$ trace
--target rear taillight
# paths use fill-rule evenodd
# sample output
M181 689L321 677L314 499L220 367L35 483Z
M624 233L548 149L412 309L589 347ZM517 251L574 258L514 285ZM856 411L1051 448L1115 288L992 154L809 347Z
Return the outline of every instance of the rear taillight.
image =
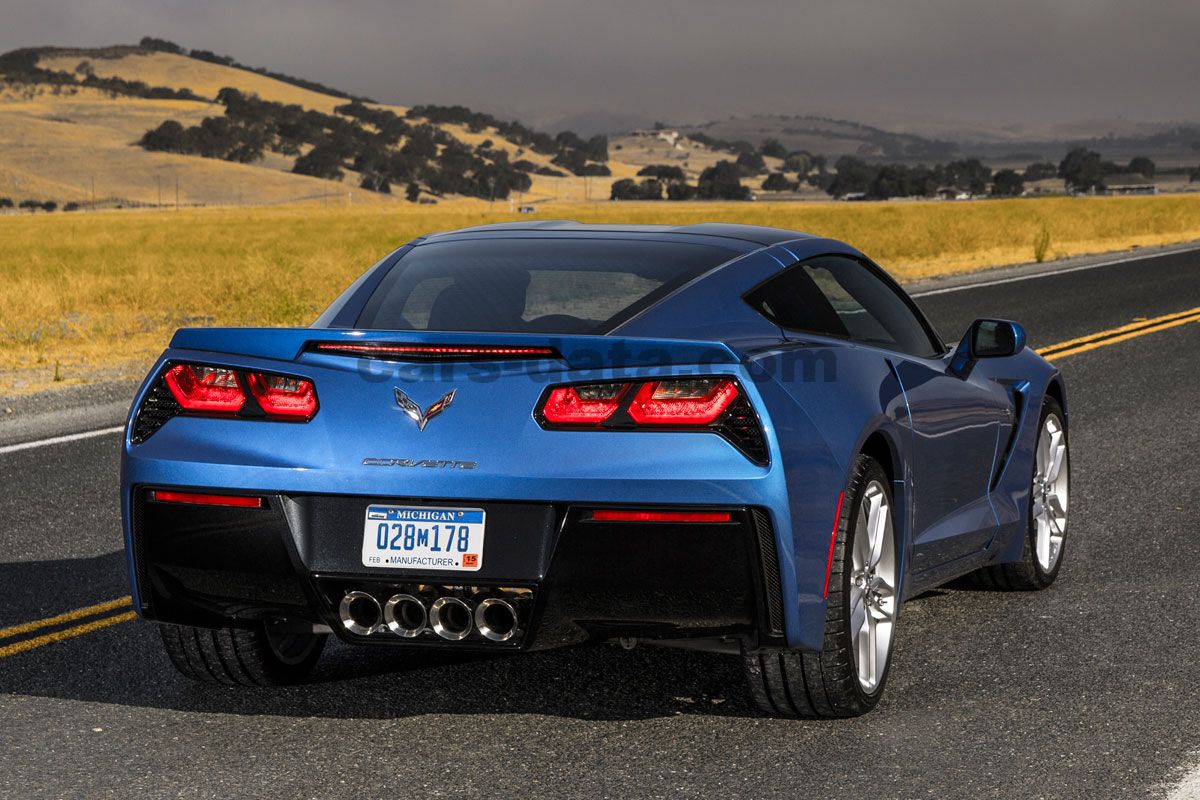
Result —
M236 372L230 369L190 364L176 364L165 373L164 379L173 396L184 410L224 413L237 413L245 403L245 396L238 381Z
M129 438L133 444L139 444L155 433L169 420L176 416L190 414L208 416L292 422L308 422L318 411L318 400L314 384L306 378L218 366L192 363L175 363L169 365L145 395L134 419Z
M557 425L598 425L609 419L616 411L629 388L629 384L609 383L555 387L550 390L541 408L541 413L546 422Z
M534 415L543 428L569 430L626 430L695 431L716 433L726 439L756 463L766 465L768 459L764 433L756 414L736 379L720 376L640 381L569 384L551 387L545 391Z
M738 387L732 380L719 378L701 378L697 379L659 381L642 384L629 406L629 416L638 424L708 425L724 413L739 395Z
M247 373L246 378L252 394L266 415L309 420L317 411L317 399L312 382L299 378L278 375L258 373Z

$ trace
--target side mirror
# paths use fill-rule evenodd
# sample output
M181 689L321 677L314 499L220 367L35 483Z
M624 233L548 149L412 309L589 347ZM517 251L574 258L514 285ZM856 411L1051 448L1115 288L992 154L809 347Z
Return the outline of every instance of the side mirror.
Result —
M955 352L950 367L951 372L964 379L969 375L976 361L981 358L995 358L1012 356L1022 351L1026 343L1026 333L1020 325L1011 321L987 319L979 319L972 323Z
M968 332L970 338L971 352L974 358L1006 357L1017 354L1025 347L1026 339L1025 331L1019 324L1010 321L982 319L974 322Z

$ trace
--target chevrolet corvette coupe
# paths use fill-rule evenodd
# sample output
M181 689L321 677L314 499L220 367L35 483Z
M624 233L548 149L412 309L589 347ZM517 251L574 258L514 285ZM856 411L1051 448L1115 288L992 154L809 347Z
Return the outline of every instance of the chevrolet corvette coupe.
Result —
M614 226L542 221L493 225L425 236L389 254L348 288L310 327L295 329L184 329L177 332L138 392L129 415L121 461L123 517L135 609L158 626L170 661L188 677L227 684L274 685L301 681L310 673L330 634L353 646L510 653L605 641L707 649L742 659L754 698L766 713L797 717L847 717L871 710L885 689L902 600L963 575L996 589L1042 590L1054 581L1063 559L1069 480L1066 397L1059 372L1025 345L1025 332L1013 321L978 319L956 346L946 346L917 306L878 266L847 244L784 230L740 225Z

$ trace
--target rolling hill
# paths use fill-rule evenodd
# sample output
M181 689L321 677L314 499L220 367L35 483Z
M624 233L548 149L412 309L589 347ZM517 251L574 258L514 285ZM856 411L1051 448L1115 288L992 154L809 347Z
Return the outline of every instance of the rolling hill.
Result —
M1034 161L1057 162L1071 146L1087 146L1121 162L1144 155L1172 168L1194 163L1200 150L1200 127L1187 124L1127 124L1102 136L1082 137L1085 128L1019 129L931 127L912 120L887 128L822 115L756 115L660 130L583 137L567 131L554 135L459 106L383 104L303 79L243 65L231 58L147 37L140 44L87 49L46 47L20 49L0 56L0 206L35 200L93 208L311 203L333 205L497 201L518 205L655 197L733 199L753 193L767 197L824 197L834 162L846 154L877 163L932 164L977 156L993 167L1023 168ZM702 176L721 162L738 160L738 166L726 165L724 190L704 189ZM660 180L648 181L645 169L657 170Z
M681 133L724 141L760 143L767 138L779 141L787 150L802 150L826 156L831 163L845 154L871 161L906 164L929 164L965 158L979 158L994 168L1023 168L1034 161L1058 162L1071 148L1084 147L1101 152L1105 158L1125 162L1136 156L1147 156L1165 167L1195 166L1200 157L1200 124L1185 121L1143 122L1118 119L1096 119L1050 125L1024 125L994 126L917 118L895 118L873 125L833 116L763 114L678 126Z
M70 202L97 207L175 205L194 205L403 202L408 183L416 184L421 201L510 198L517 202L607 200L612 181L637 175L638 164L603 157L604 139L586 140L566 134L554 137L457 107L427 106L416 108L376 103L285 76L268 75L204 51L186 52L166 42L146 46L119 46L95 49L36 48L0 55L0 197ZM205 156L186 142L210 128L240 135L262 125L274 125L253 157ZM157 150L139 145L145 134L170 120L179 123L183 138ZM334 167L298 174L297 160L322 161L312 151L326 146L347 148ZM228 91L255 102L253 120L231 117ZM307 133L295 135L288 125L301 119ZM378 191L382 184L394 185L402 178L395 194ZM367 172L379 179L362 189Z

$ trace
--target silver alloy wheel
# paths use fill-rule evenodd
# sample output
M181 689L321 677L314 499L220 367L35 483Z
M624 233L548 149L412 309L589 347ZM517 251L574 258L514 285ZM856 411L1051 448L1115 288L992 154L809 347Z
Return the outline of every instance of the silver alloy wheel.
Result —
M1036 466L1032 488L1032 513L1036 528L1035 553L1038 564L1044 572L1051 573L1060 558L1067 521L1069 473L1069 458L1066 438L1061 422L1057 416L1050 414L1045 419L1039 437L1036 453Z
M877 688L886 670L897 609L896 587L897 583L897 568L891 511L884 485L877 481L873 481L866 486L857 514L852 549L852 568L850 592L850 635L859 681L863 690L869 693Z

